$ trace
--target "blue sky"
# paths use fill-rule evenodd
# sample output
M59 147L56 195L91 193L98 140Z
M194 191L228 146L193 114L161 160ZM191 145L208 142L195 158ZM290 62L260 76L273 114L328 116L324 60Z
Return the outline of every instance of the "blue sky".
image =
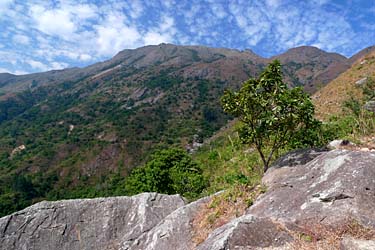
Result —
M129 1L111 0L84 0L80 1L64 0L49 1L45 0L0 0L0 72L20 74L87 65L110 58L120 50L165 42L184 45L203 45L215 47L225 47L239 49L250 49L262 56L266 57L283 52L290 48L302 45L312 45L327 51L340 53L348 57L364 48L375 44L375 0L250 0L246 1L202 0L133 0Z

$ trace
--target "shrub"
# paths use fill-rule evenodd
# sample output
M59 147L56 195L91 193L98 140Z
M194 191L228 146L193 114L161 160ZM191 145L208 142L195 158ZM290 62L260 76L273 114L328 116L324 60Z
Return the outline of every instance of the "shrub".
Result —
M155 192L169 194L180 194L188 198L193 198L198 196L206 186L206 182L202 175L202 171L199 165L191 159L191 157L183 150L174 148L159 151L152 155L151 160L142 167L136 168L134 169L126 180L125 186L125 190L127 194L131 195L143 192Z

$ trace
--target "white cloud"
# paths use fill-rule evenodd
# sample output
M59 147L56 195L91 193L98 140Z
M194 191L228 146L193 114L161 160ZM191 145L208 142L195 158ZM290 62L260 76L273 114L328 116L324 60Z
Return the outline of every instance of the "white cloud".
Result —
M0 73L8 73L16 75L22 75L27 74L30 72L19 70L17 70L13 71L6 68L0 68Z
M0 20L3 16L3 15L7 13L10 7L14 1L15 0L1 0L0 3Z
M79 56L79 60L82 61L90 61L92 58L93 57L87 54L82 54Z
M76 30L76 26L72 20L71 14L69 12L62 9L51 10L47 10L40 6L34 6L32 9L32 15L37 24L37 28L44 33L51 35L59 36L65 39L69 39L73 34Z
M43 63L38 61L32 60L34 59L30 59L25 62L30 65L33 69L42 70L40 71L45 71L49 69L49 67Z
M66 63L56 62L52 62L51 65L52 66L48 68L56 70L67 68L69 65Z
M98 54L101 55L110 56L119 51L125 48L135 48L139 44L138 41L141 36L137 29L134 27L129 27L124 25L116 28L109 26L101 26L97 28L97 32L98 38L97 36Z
M221 19L227 17L227 12L224 8L220 3L212 3L214 4L210 4L211 9L213 14L218 18Z
M168 34L166 35L161 34L156 32L148 32L144 37L144 44L147 45L156 45L162 43L167 43L171 42L172 39L171 38Z
M136 0L133 0L131 1L130 2L131 9L130 14L133 19L134 19L138 18L142 13L144 9L143 6L143 5L140 1Z
M26 35L17 34L13 36L13 41L18 44L25 45L26 45L30 44L30 40L29 37L25 36Z

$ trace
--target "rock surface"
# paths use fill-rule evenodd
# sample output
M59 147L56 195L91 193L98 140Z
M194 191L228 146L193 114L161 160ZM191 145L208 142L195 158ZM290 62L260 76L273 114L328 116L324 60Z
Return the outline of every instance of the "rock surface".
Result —
M278 224L267 218L258 218L250 214L247 214L236 219L212 232L206 241L199 245L197 249L200 250L212 250L235 249L262 249L268 247L279 247L292 240L292 236Z
M198 250L251 249L289 249L290 245L286 244L292 240L291 230L299 232L301 226L311 223L320 223L333 226L345 223L350 219L354 219L366 227L375 228L375 171L375 153L343 150L334 150L327 152L320 152L317 156L313 153L310 157L316 156L312 161L298 165L299 159L304 159L305 151L300 151L300 157L296 151L289 156L291 166L284 167L281 163L269 169L263 178L268 190L247 210L247 214L217 229L211 233L204 243L198 246ZM284 162L281 158L279 162Z
M260 217L267 217L280 221L297 223L303 221L307 221L311 220L323 222L329 224L338 222L352 218L367 226L375 227L375 198L375 153L357 151L339 150L333 150L319 156L312 161L304 165L297 167L287 167L276 169L271 169L264 176L263 181L268 187L267 191L247 212Z
M148 250L155 250L159 249L168 250L189 250L194 249L193 236L192 221L203 205L209 201L212 197L206 197L201 199L182 207L181 207L163 219L160 223L147 233L143 234L129 245L124 245L120 250L137 250L141 249Z
M285 166L291 167L305 164L316 158L318 156L327 151L329 150L325 148L323 148L319 149L319 148L315 149L298 149L287 153L279 158L274 162L270 168L276 168L287 167Z
M375 241L373 240L361 240L355 239L348 237L347 237L343 239L340 244L340 250L374 250L375 248Z
M93 250L95 249L112 250L119 249L123 243L138 238L141 234L150 230L164 218L179 207L185 205L185 201L178 195L171 196L152 193L146 193L131 197L99 198L95 199L68 200L53 202L42 202L8 216L4 217L0 219L0 250L22 249L29 250L43 250L64 249L68 250L81 249Z
M371 100L371 101L366 102L364 106L365 109L371 112L375 113L375 100Z

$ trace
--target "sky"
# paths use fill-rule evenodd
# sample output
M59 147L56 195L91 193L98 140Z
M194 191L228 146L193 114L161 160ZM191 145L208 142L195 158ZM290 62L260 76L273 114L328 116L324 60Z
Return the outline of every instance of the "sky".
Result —
M234 1L214 0L85 0L77 1L65 0L0 0L0 72L7 72L15 74L23 74L72 67L81 67L109 59L123 49L132 49L147 45L170 43L182 45L203 45L213 47L224 47L242 50L249 49L264 57L275 55L297 46L306 45L315 46L326 51L339 53L348 57L364 48L375 44L375 0L238 0Z

